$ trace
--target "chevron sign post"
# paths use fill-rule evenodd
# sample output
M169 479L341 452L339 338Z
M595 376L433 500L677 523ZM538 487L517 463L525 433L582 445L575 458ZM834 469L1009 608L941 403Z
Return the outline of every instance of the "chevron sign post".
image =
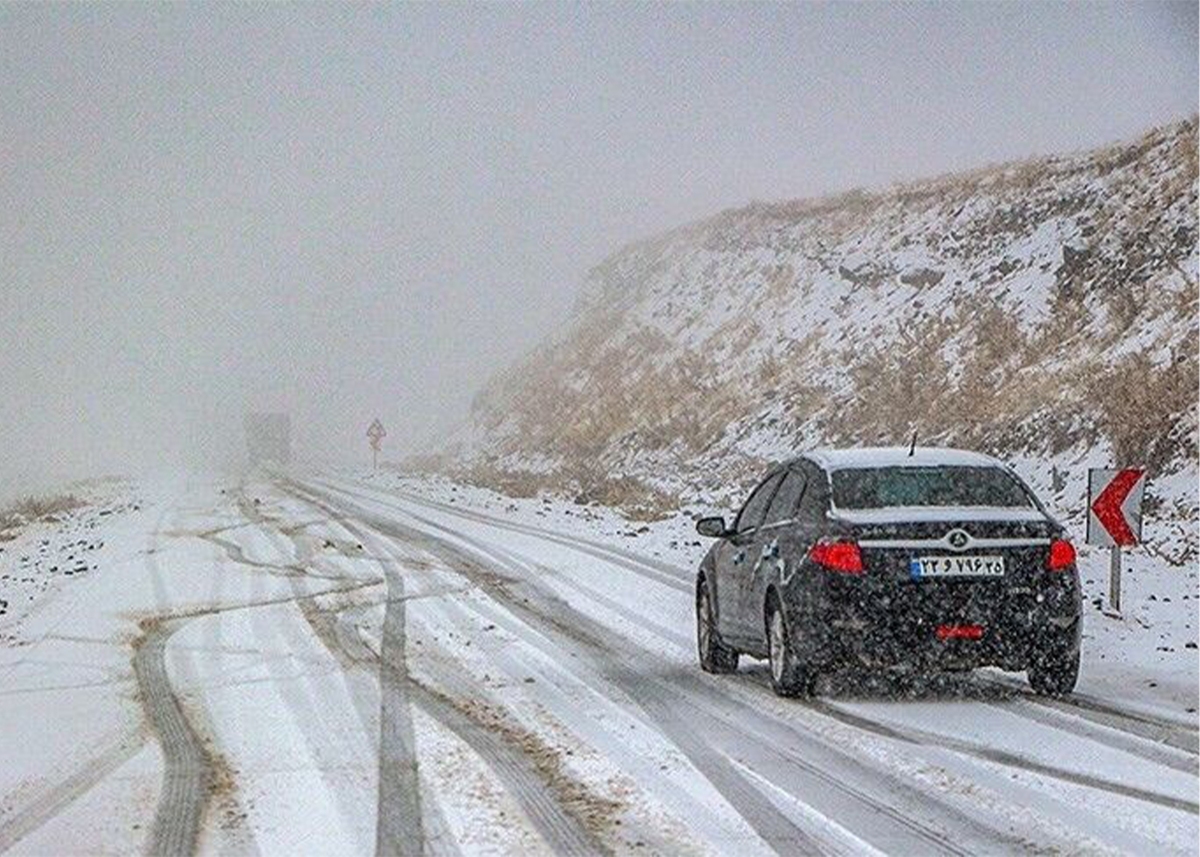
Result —
M1127 468L1123 469L1089 469L1087 543L1111 549L1110 593L1109 598L1111 610L1120 613L1121 548L1140 544L1142 527L1142 503L1145 486L1145 469Z

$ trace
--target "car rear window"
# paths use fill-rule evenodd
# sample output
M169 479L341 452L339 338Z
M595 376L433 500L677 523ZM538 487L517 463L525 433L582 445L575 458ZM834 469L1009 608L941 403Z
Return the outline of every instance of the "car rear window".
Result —
M869 509L893 507L968 506L1007 507L1029 507L1033 505L1030 496L1016 478L1002 468L982 466L940 466L936 467L887 467L837 470L832 473L833 500L837 507L847 509Z

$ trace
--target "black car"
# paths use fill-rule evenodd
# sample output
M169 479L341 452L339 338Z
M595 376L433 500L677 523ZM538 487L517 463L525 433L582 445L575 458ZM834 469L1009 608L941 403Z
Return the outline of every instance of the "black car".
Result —
M819 450L770 469L729 527L721 517L703 518L696 525L702 535L719 538L700 564L696 590L697 631L700 665L707 672L734 672L741 654L768 659L774 691L785 696L811 693L818 674L848 666L905 667L923 670L965 670L988 665L1027 673L1031 685L1039 694L1066 695L1076 686L1080 659L1081 599L1075 552L1063 529L1015 473L995 458L946 448Z

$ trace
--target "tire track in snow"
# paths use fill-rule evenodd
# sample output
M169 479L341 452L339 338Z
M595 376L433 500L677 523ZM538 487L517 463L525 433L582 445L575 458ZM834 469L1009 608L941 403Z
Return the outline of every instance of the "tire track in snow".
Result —
M185 610L171 610L157 558L158 543L165 512L151 537L146 561L159 614L141 621L142 636L134 643L133 668L143 709L161 748L164 767L162 785L146 850L153 855L179 855L195 853L203 821L213 796L217 773L214 759L204 746L173 689L165 660L165 650L170 637L193 618L284 604L363 587L362 583L340 587L332 587L316 592Z
M17 811L0 816L0 853L6 852L27 836L64 811L101 781L118 769L145 746L146 736L142 731L132 731L108 746L65 778L38 792Z
M1060 698L1036 696L1019 681L999 676L975 676L977 682L1008 690L1014 698L1028 704L1065 713L1136 737L1155 745L1165 745L1193 755L1200 755L1200 734L1195 726L1168 720L1124 709L1107 701L1076 693Z
M199 837L201 823L208 806L215 774L213 762L184 713L171 685L165 662L165 643L184 620L170 617L169 602L158 561L159 538L166 515L164 511L150 539L145 559L156 604L161 616L144 620L139 624L142 635L135 643L132 664L138 687L138 697L159 743L163 758L162 784L147 847L151 855L181 855L194 853Z
M457 844L449 839L447 826L436 802L423 797L415 735L413 729L411 711L415 686L407 671L406 642L407 627L404 584L395 559L388 551L372 548L370 556L382 573L371 585L384 585L386 595L379 601L384 607L381 652L377 654L364 646L348 647L340 622L341 610L333 610L334 622L328 620L330 613L308 600L301 609L315 636L344 668L375 666L379 695L378 724L379 728L376 854L457 854ZM269 523L295 545L298 560L311 561L313 551L302 546L297 528L265 515L260 508L249 510L260 522ZM335 523L360 546L373 544L374 538L345 519L329 513L323 521ZM353 700L365 729L374 724L357 700ZM311 500L284 489L284 494L315 506ZM370 655L364 662L363 649Z
M651 722L668 736L763 839L777 851L816 854L830 853L828 847L799 828L741 776L726 757L708 752L705 743L681 717L673 705L648 691L648 686L638 690L639 679L627 670L623 670L618 685L626 695L645 711ZM381 518L355 505L353 509L359 519L376 531L405 543L417 545L446 562L452 570L471 579L506 607L517 608L515 612L531 627L545 629L548 619L525 605L518 605L515 599L496 585L494 572L479 566L476 560L450 543L390 520ZM572 638L564 619L553 636ZM332 503L338 503L338 499L320 491L313 492ZM589 645L592 650L605 648L592 638ZM305 496L312 496L295 486Z
M515 533L532 536L559 544L621 567L673 589L691 595L694 585L690 576L668 563L642 558L625 551L582 538L571 537L535 526L507 521L472 510L463 509L410 495L405 492L395 492L393 496L404 498L416 504ZM391 506L379 497L338 483L318 479L313 480L328 489L366 501ZM408 511L399 506L392 506L401 511Z
M142 622L143 637L136 642L133 663L141 701L152 730L159 742L164 760L163 784L149 839L148 853L155 855L191 854L195 852L201 825L212 797L216 771L212 755L206 750L173 690L165 662L165 648L172 635L192 619L236 611L281 605L362 588L362 583L303 595L272 598L150 618Z
M418 760L407 688L405 593L403 578L392 559L372 551L381 570L387 593L384 601L383 631L378 667L380 709L379 724L377 811L375 850L377 855L423 855L430 851L443 850L452 851L453 847L440 834L445 828L436 809L423 806ZM341 527L366 544L370 540L350 522L330 515ZM438 836L428 836L426 813L435 821Z
M578 820L565 810L539 773L536 764L515 744L504 740L493 731L475 720L451 697L409 676L410 700L425 714L447 729L475 752L495 775L508 794L515 800L554 854L574 855L606 853L605 849ZM320 636L335 657L349 669L378 665L379 656L356 635L326 626ZM438 675L438 685L454 688L463 676ZM487 704L487 700L477 687L471 687L469 699ZM339 622L342 613L336 611L334 621Z
M753 772L755 782L764 782L802 804L820 791L819 801L826 809L805 808L805 817L819 816L837 804L851 817L862 822L864 810L882 816L882 825L903 828L899 840L920 839L920 848L909 841L890 847L898 853L932 853L967 854L969 850L956 844L956 837L968 834L975 840L991 843L1006 840L1005 851L1026 850L1023 840L1011 838L951 807L938 805L939 820L953 824L958 833L949 835L919 819L927 817L931 796L879 772L869 770L841 752L828 747L817 750L811 739L786 722L762 717L761 713L729 698L719 697L715 705L709 687L698 687L694 675L678 673L665 676L674 696L669 702L672 711L687 711L694 721L708 723L702 752L727 759L736 770L746 770L744 758L752 758L759 770ZM593 675L572 662L569 666L579 681L613 701L624 698L624 708L641 708L649 724L661 731L661 713L648 710L629 694L628 686L614 685L600 666ZM887 798L881 799L851 784L844 775L848 771L886 782ZM558 638L526 636L523 641L551 657L561 656L565 649ZM505 606L498 606L492 611L483 611L489 620L521 638L523 627L504 614ZM791 748L800 743L805 753L816 753L822 760L817 764ZM878 833L879 819L871 819L867 825ZM835 821L833 826L855 833ZM669 741L675 733L662 732ZM703 765L695 765L704 774Z
M0 825L0 852L5 851L65 810L139 751L145 745L147 734L139 729L107 748L66 778L35 799ZM132 666L140 697L151 728L162 743L161 734L177 734L179 723L170 713L163 715L169 722L159 723L158 705L174 702L177 716L183 716L172 696L166 703L160 696L165 680L165 665L161 663L161 645L174 629L161 628L162 640L152 639L149 626L143 625L143 636L136 642ZM164 817L163 826L177 824L181 816L186 826L204 799L183 783L182 794L178 789L170 796L169 821ZM157 564L158 540L167 516L165 511L159 517L144 554L159 610L166 610L166 595L161 584ZM163 810L161 795L151 836L151 853L183 853L179 851L164 851L166 839L155 835ZM193 748L189 746L181 750L172 744L171 753L174 758L190 757ZM207 777L203 767L210 761L200 756L201 781ZM184 839L194 842L194 837L185 831ZM154 705L154 715L148 710L147 705ZM164 745L164 765L167 758L167 751ZM149 643L150 651L141 651ZM157 731L160 724L166 732ZM157 657L159 665L151 663ZM152 690L147 683L154 683Z
M675 586L681 582L690 594L693 575L666 561L652 558L583 537L579 537L535 525L505 520L479 511L438 502L405 491L396 491L394 495L427 507L516 532L539 537L576 549L585 546L587 553L627 567L626 562L639 566L644 570L658 572L669 578L668 585Z
M807 707L840 721L891 739L915 745L939 747L1005 766L1052 778L1194 814L1200 814L1200 805L1191 801L1044 763L1012 752L914 728L886 725L821 700L810 700L805 703Z
M165 643L178 626L174 621L148 620L143 623L144 636L136 646L133 663L142 702L162 750L164 766L163 781L147 851L154 855L181 855L194 853L199 838L200 826L211 796L214 773L213 760L200 741L171 687L164 656Z
M1200 773L1200 761L1186 751L1142 735L1078 715L1078 709L1068 706L1040 705L1032 699L1015 695L1002 703L988 702L989 707L1023 717L1076 736L1086 738L1148 761L1194 776Z
M608 851L583 823L563 807L535 761L525 753L519 744L505 740L485 725L474 720L464 706L455 703L454 698L425 685L406 672L403 678L410 702L454 734L475 752L493 772L555 854L602 854ZM349 667L376 664L382 673L388 634L386 616L380 654L374 651L358 638L331 627L314 613L306 613L317 636L340 662ZM458 689L462 698L478 703L486 698L479 688L462 689L462 676L452 676L448 672L440 677L439 685ZM292 495L331 514L335 511L291 485ZM359 539L368 540L370 536L345 521L340 524ZM405 599L402 594L396 599L402 606Z
M416 746L407 689L409 679L406 658L406 610L403 578L390 561L380 560L387 584L379 664L380 716L378 815L376 854L421 855L425 852L425 836Z
M602 758L617 771L618 781L634 790L621 793L627 807L637 818L623 817L614 849L621 854L635 847L646 847L648 853L703 852L696 843L685 847L683 841L718 843L717 851L727 851L743 841L742 853L760 853L767 847L738 813L718 810L721 797L702 777L686 774L678 766L684 755L659 731L626 693L598 675L590 664L580 660L578 649L548 638L526 625L503 605L487 597L437 602L441 628L483 628L490 625L501 634L496 643L480 645L483 664L461 673L449 665L438 672L441 687L449 674L460 678L459 685L449 685L456 696L470 698L462 677L478 682L481 668L485 687L489 677L505 677L514 685L524 678L535 678L522 698L541 716L546 716L562 749L570 755L572 746ZM647 733L653 734L656 747L646 748ZM652 799L644 804L637 793L643 792ZM680 827L688 831L679 840Z
M822 853L838 850L839 844L821 840L817 832L803 829L775 806L759 788L746 779L724 753L714 752L707 737L697 733L693 722L681 713L692 712L697 700L711 699L712 689L695 676L675 676L666 681L638 666L653 656L628 645L618 651L612 642L613 633L555 597L538 591L527 581L503 580L468 551L472 549L488 555L490 548L403 509L404 514L453 538L454 542L379 516L368 509L343 501L362 521L386 535L419 545L447 561L541 635L586 651L601 682L610 684L642 711L646 719L678 747L736 811L776 850ZM771 777L781 788L795 794L793 776L809 777L808 798L827 797L832 785L843 797L872 811L858 819L870 825L883 824L886 829L874 828L878 837L890 842L892 849L923 853L963 853L963 849L948 836L914 819L879 812L886 804L852 788L837 789L837 778L813 780L818 768L779 762L775 746L767 746L752 734L741 730L738 740L755 749L757 760L771 771ZM1023 841L969 819L964 819L977 836L1006 849L1025 846ZM722 696L719 702L739 709L739 716L728 721L733 730L739 730L738 720L762 718L759 712ZM520 582L522 593L509 592L508 584ZM803 738L789 729L788 737L793 740ZM458 547L455 542L470 544L468 549ZM340 500L325 494L332 503Z
M341 722L329 716L333 707L325 703L315 685L311 669L294 669L295 656L308 650L307 622L292 622L293 616L256 610L250 614L251 629L262 652L289 653L286 661L274 657L264 658L263 663L277 697L282 703L279 720L280 729L298 736L299 740L291 742L290 752L298 764L306 764L333 815L329 823L340 828L355 851L366 850L367 840L357 836L363 831L354 821L362 819L356 805L360 796L353 791L342 787L339 778L344 766L370 762L374 754L369 741L356 742L352 731L344 729ZM299 552L297 544L277 533L272 521L247 499L240 485L236 493L238 508L253 530L270 548L270 554L284 558L289 551L296 552L295 560L283 566L296 572L284 576L300 618L304 618L305 606L313 604L311 583L320 583L322 576L310 573L309 556ZM346 576L341 579L347 585L369 586L375 582ZM256 598L261 594L262 580L257 575L252 582L252 592ZM273 568L275 564L256 561L250 564L256 569ZM236 556L246 556L239 545Z
M507 737L474 718L465 704L414 680L411 685L414 700L422 711L447 728L474 751L494 773L507 792L517 803L554 854L569 855L607 854L611 851L591 833L589 829L565 809L559 797L548 784L533 758L518 749L520 740ZM488 703L476 690L472 703L476 705Z
M1006 682L992 681L980 678L976 683L983 688L993 688L1004 694L1003 703L982 698L981 703L997 710L1014 714L1080 737L1084 737L1178 771L1195 775L1198 770L1197 760L1186 756L1172 745L1164 747L1150 736L1161 735L1165 724L1155 723L1147 725L1148 734L1141 731L1130 733L1113 726L1105 728L1092 725L1093 721L1080 718L1077 706L1055 705L1056 699L1044 699L1044 705L1036 704L1043 699ZM634 624L652 630L661 639L675 643L682 650L690 647L692 638L647 619L625 605L566 575L556 573L553 569L528 563L514 557L512 561L524 566L532 572L555 576L559 583L604 606L617 615ZM1013 755L1008 762L1024 758ZM1047 766L1041 773L1049 773L1051 769ZM840 719L848 725L862 726ZM1110 718L1101 718L1100 723L1104 723Z

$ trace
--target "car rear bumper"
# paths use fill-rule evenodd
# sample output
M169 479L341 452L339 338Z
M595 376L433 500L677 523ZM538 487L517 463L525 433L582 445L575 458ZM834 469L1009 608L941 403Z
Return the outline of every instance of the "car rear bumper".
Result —
M886 668L904 666L920 669L969 669L986 666L995 666L1010 670L1025 670L1038 653L1050 647L1078 646L1078 618L1065 628L1045 627L1033 628L1002 624L981 625L982 632L978 639L942 638L937 634L938 624L899 626L890 624L853 628L844 626L832 628L821 645L815 647L811 660L823 668L857 665Z
M968 669L991 665L1011 670L1024 670L1040 653L1052 647L1058 651L1078 649L1081 629L1077 583L1065 579L1035 591L1011 594L998 605L971 600L960 604L947 604L939 599L915 596L894 598L884 606L866 606L875 603L864 599L847 600L846 593L827 593L816 599L811 620L792 623L797 651L820 668L857 665L876 667L910 666L919 669Z

